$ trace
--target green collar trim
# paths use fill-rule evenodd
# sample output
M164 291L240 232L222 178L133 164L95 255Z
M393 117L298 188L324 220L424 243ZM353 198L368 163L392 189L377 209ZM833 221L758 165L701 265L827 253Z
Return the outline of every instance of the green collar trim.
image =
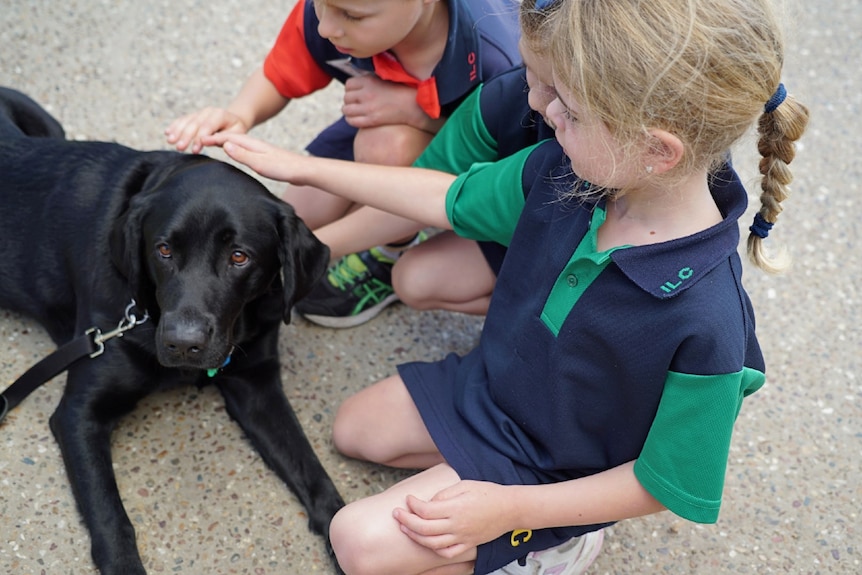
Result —
M596 206L592 215L590 226L567 264L559 274L542 310L541 317L542 321L555 336L559 334L560 329L574 306L581 296L611 261L611 253L628 246L617 247L601 252L597 252L597 234L606 217L606 212L603 206Z

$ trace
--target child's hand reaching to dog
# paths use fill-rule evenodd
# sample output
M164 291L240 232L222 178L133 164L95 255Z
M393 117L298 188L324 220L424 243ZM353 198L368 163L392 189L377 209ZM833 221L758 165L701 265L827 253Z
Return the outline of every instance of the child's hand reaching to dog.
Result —
M203 146L221 146L230 158L249 167L261 176L295 185L309 185L361 204L371 206L430 226L451 229L446 210L446 194L456 176L444 172L410 167L384 166L327 158L309 156L286 150L245 134L221 132L201 138ZM404 193L405 180L411 182L410 193Z
M265 76L261 67L249 76L239 93L227 108L208 107L193 113L185 115L173 121L165 131L167 142L181 151L188 150L193 153L199 153L207 144L203 140L210 136L225 133L246 133L255 126L274 116L286 106L289 100L281 95L270 81Z
M202 136L201 141L204 146L220 146L230 158L247 166L262 176L272 179L299 185L303 183L297 179L301 176L298 171L299 163L303 160L308 160L307 156L283 149L248 135L234 132L221 131L214 134Z
M199 153L204 146L202 139L213 134L226 132L237 133L246 133L249 128L238 116L225 109L212 107L208 107L201 110L181 117L173 121L165 131L168 144L175 145L177 150L182 151L188 150L192 153Z

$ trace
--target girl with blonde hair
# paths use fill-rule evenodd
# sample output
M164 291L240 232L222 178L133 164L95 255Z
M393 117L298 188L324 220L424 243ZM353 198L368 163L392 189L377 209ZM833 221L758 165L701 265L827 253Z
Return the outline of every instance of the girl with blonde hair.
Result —
M246 137L226 135L209 141L267 177L305 183L478 240L493 240L508 246L477 349L466 355L398 366L398 372L345 400L334 421L334 444L345 455L393 466L425 469L381 493L350 503L335 516L329 534L340 564L348 574L581 574L594 557L603 525L667 509L693 522L712 523L718 519L733 425L745 398L763 385L766 376L751 304L741 282L738 220L746 209L747 193L726 159L728 150L757 122L762 176L761 207L750 230L749 254L758 267L774 268L761 245L780 212L791 176L787 168L807 121L807 110L781 86L782 40L768 0L682 0L620 1L564 0L551 45L556 97L545 111L557 137L495 163L476 165L459 177L416 168L398 169L309 160Z

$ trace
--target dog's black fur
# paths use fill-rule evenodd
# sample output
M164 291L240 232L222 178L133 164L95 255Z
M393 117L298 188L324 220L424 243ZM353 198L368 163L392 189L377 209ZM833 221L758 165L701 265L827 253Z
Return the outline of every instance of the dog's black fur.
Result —
M114 143L66 141L60 124L28 97L16 91L0 87L0 296L0 306L31 316L44 326L56 344L63 344L94 326L106 331L115 328L134 297L138 319L147 310L149 321L106 343L106 352L97 358L80 360L71 367L60 404L50 419L50 427L59 444L77 504L91 536L93 560L103 575L145 574L136 545L134 530L122 505L111 463L110 436L115 424L147 394L180 384L216 384L225 399L226 407L264 459L307 508L311 530L328 538L329 521L344 503L312 449L282 389L277 348L280 323L289 321L291 308L325 272L329 250L316 239L288 205L272 196L259 182L228 164L204 157L165 151L141 152ZM232 361L211 379L205 370L222 367L229 355Z

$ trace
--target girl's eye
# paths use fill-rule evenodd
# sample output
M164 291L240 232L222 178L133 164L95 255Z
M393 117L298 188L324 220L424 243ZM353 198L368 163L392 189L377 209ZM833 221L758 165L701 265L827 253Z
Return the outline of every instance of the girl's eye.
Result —
M231 263L236 266L242 267L248 263L250 259L248 255L241 251L238 250L231 253Z
M352 21L358 21L362 19L362 18L363 17L352 14L349 12L343 11L342 13L345 20Z
M160 257L166 259L170 259L172 256L172 252L170 246L166 243L162 243L156 246L157 251Z
M572 111L565 107L563 107L563 111L565 119L570 122L575 123L577 122L577 118L576 116Z

